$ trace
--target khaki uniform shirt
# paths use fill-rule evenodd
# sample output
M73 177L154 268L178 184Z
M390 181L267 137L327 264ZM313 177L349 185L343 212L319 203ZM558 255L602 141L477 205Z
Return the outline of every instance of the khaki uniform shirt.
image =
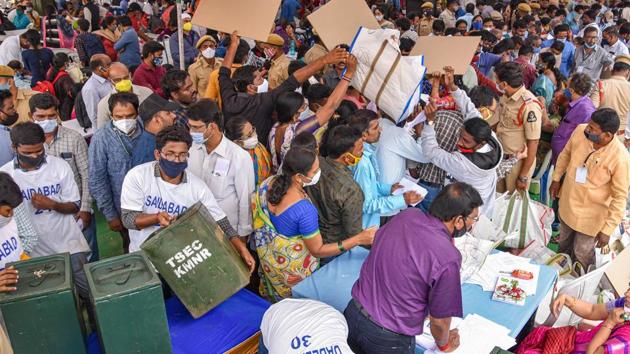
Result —
M30 111L29 102L31 97L39 93L29 88L25 89L20 88L17 93L15 103L15 109L19 116L18 121L15 123L17 124L25 122L30 121L29 115Z
M527 140L539 140L541 133L542 116L543 112L540 106L536 101L535 95L523 86L511 97L502 96L495 112L489 123L493 125L498 123L497 132L497 136L503 147L505 154L515 154L522 149ZM518 113L524 103L525 105L520 116L521 122L519 122L519 117Z
M288 77L288 68L291 61L287 56L283 54L278 58L272 61L268 76L269 88L270 90L275 88L281 85Z
M419 36L428 36L431 32L432 34L432 26L435 19L431 18L432 19L422 18L419 23L418 28L418 32Z
M305 54L304 59L306 64L310 64L321 57L325 56L328 52L325 47L320 44L316 44L308 50Z
M189 66L188 72L193 83L193 85L196 89L198 93L202 93L206 92L210 76L213 70L220 68L220 63L215 58L214 65L209 64L203 57L199 56L194 63Z
M456 21L456 19L455 14L450 11L451 10L446 9L440 14L439 19L440 19L445 22L445 27L448 28L455 27Z
M614 139L606 146L595 151L592 144L583 134L587 124L582 124L577 127L557 160L552 181L559 182L562 176L565 176L560 192L559 215L562 221L573 230L594 237L600 232L610 236L620 223L625 212L627 196L630 185L630 155L618 139ZM577 169L586 167L587 173L584 184L576 181Z
M627 117L630 110L630 82L621 76L612 76L610 79L602 80L596 83L590 98L596 108L611 108L617 111L620 121L620 129L625 129L627 122Z

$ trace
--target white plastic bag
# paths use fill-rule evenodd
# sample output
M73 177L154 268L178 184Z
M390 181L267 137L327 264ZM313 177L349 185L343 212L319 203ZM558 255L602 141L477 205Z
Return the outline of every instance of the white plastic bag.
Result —
M523 192L516 192L511 195L503 194L496 200L493 215L493 222L498 226L502 228L504 232L508 234L505 243L506 247L521 249L526 248L529 244L535 240L545 246L548 244L552 232L551 225L554 219L554 213L552 209L538 202L531 200L528 194ZM518 237L511 237L508 235L518 233Z
M419 100L419 88L426 69L423 65L423 56L402 56L399 49L399 31L388 29L379 29L373 30L365 28L360 28L353 41L350 52L358 58L358 68L352 79L352 86L361 92L365 97L374 102L384 112L398 122L412 113Z

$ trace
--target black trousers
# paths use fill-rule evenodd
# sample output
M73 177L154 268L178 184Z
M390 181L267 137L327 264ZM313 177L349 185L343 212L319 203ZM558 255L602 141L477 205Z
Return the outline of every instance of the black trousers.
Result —
M362 354L413 354L415 347L415 337L396 333L385 328L374 322L357 301L351 300L344 312L344 315L348 323L349 331L348 343L350 347L355 353Z

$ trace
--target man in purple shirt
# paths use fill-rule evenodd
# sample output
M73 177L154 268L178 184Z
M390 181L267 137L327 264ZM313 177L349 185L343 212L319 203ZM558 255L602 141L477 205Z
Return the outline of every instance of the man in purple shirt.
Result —
M552 153L552 163L555 163L559 155L564 148L576 127L581 124L586 123L590 120L592 113L596 110L589 96L593 82L588 74L582 73L575 73L569 80L568 88L563 92L569 101L568 110L554 133L551 141Z
M463 317L460 277L461 255L453 244L453 238L461 236L471 229L478 218L479 208L483 203L479 193L470 185L458 182L446 186L437 196L426 214L416 208L410 208L400 213L378 231L370 253L362 267L360 275L352 290L352 299L344 312L349 328L348 342L353 351L366 354L413 353L415 348L415 336L422 333L426 315L431 317L431 333L441 351L450 353L459 346L459 336L456 330L449 330L452 317Z

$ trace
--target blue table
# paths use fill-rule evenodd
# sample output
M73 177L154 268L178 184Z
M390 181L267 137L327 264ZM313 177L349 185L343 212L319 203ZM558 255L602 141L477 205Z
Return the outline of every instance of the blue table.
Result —
M337 258L291 289L294 297L316 299L332 306L343 313L351 297L351 289L358 277L363 263L369 254L369 250L357 247ZM553 268L546 266L541 266L536 295L528 297L524 306L519 306L493 301L491 292L484 292L480 286L466 283L462 285L463 306L464 316L475 313L506 327L511 330L510 335L515 338L533 315L545 296L552 287L557 277L557 273ZM424 348L418 346L415 353L423 353Z
M195 320L185 308L178 298L172 297L166 301L166 310L172 345L173 354L196 354L223 353L231 349L252 336L259 331L262 318L270 303L244 288L203 316ZM88 338L88 354L101 354L98 336L94 333Z

